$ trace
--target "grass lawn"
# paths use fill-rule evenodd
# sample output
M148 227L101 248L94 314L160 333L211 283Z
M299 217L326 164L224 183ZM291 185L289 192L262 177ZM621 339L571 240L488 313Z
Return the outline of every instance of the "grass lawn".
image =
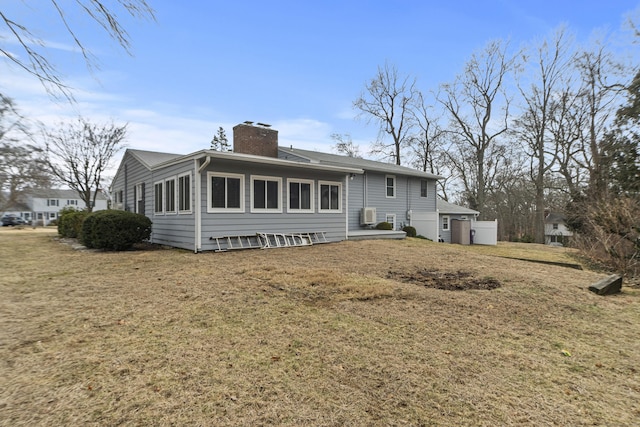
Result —
M636 426L640 424L640 288L624 287L620 295L601 297L586 289L604 274L514 259L525 258L576 263L564 248L501 244L494 248L439 244L421 240L346 242L297 248L197 254L174 249L151 249L118 253L77 250L56 240L55 230L0 229L0 426L115 425L155 425L414 426L581 425Z

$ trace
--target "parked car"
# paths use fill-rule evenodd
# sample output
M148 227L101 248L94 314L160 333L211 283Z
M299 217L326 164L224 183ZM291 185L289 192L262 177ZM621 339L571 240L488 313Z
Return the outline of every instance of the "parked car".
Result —
M2 226L10 226L25 225L26 221L22 218L14 215L5 215L2 219Z

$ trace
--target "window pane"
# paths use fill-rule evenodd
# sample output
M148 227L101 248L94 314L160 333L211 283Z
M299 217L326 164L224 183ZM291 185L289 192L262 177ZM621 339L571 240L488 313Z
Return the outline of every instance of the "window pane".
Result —
M427 197L428 195L428 189L427 180L421 180L421 194L420 192L421 197Z
M299 209L301 208L300 203L300 184L298 183L293 183L293 182L289 184L289 209Z
M395 179L392 177L387 177L386 180L387 184L385 185L387 186L386 191L386 195L389 197L393 197L394 195L394 187Z
M241 208L241 202L240 198L241 192L241 185L240 187L241 180L238 178L226 178L227 182L227 208Z
M162 212L163 202L163 187L162 183L157 183L159 184L155 184L155 192L154 190L155 201L154 205L155 207L154 211L157 213Z
M165 186L166 184L166 211L169 212L174 212L175 210L175 180L167 180Z
M266 205L265 181L261 180L254 180L254 208L260 209L264 209Z
M339 209L339 196L338 192L339 188L338 186L331 186L331 210L335 210Z
M191 195L190 190L190 176L184 176L179 178L179 210L186 211L190 210L190 204L191 206L190 199Z
M279 186L277 181L266 181L267 187L267 209L278 209L279 205L279 193L278 188Z
M330 208L330 203L329 199L330 195L330 186L328 185L324 185L324 184L320 186L321 194L321 209L326 210Z
M212 192L211 197L212 203L212 207L217 208L225 208L226 179L223 177L212 177Z
M311 209L311 184L307 183L301 183L300 186L300 208L303 209Z

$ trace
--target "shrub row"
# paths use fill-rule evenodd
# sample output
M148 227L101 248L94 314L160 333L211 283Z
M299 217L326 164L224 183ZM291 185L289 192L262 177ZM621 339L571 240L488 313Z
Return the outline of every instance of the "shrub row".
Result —
M91 213L64 208L61 212L58 229L58 233L63 237L78 238L86 247L91 248L120 251L129 249L135 244L149 239L151 235L151 220L144 215L118 210L104 210Z
M406 234L407 237L416 237L417 232L414 226L404 226L402 229ZM375 227L376 229L381 230L393 230L393 225L388 222L379 222Z
M79 238L81 233L83 222L88 213L84 210L77 210L72 207L65 207L59 212L58 227L58 234L63 237L70 238Z

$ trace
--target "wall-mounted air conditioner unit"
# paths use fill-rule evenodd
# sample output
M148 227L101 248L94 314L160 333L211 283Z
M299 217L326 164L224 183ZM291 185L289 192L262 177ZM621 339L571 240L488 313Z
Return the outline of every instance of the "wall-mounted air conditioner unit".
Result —
M360 215L360 224L363 225L368 225L375 224L376 222L376 208L374 207L364 207L366 208L362 208Z

